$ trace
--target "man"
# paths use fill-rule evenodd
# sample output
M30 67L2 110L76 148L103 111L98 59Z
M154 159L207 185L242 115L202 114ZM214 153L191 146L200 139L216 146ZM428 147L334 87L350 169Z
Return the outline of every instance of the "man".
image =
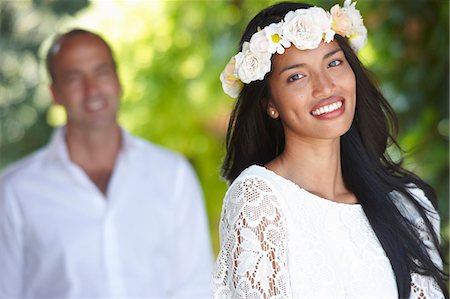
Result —
M51 89L55 102L62 105L67 113L67 126L57 129L49 145L9 168L0 176L0 298L109 298L113 297L158 298L176 297L191 298L210 297L210 275L212 264L212 254L200 187L191 167L181 156L129 135L118 126L117 117L121 87L116 71L116 66L110 47L100 36L88 31L77 29L61 35L55 40L47 55L47 67L52 80Z

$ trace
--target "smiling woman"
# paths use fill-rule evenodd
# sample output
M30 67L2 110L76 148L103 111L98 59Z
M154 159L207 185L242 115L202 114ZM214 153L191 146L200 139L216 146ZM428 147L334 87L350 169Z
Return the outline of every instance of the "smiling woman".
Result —
M387 144L395 144L396 116L386 100L371 81L355 54L366 42L366 31L359 11L347 0L341 8L338 4L328 11L300 3L282 2L263 10L250 21L241 38L241 51L231 59L221 76L224 91L237 100L231 115L227 134L226 155L221 172L231 185L224 199L220 228L221 248L217 261L214 282L215 298L449 298L444 281L447 276L442 269L442 254L439 249L439 216L436 210L436 197L431 187L414 174L404 169L400 163L393 162L387 151Z
M280 116L284 127L285 140L293 138L336 138L348 131L354 117L356 99L355 89L356 83L354 74L337 42L333 41L329 43L322 42L317 49L300 51L294 47L288 48L283 55L278 55L273 58L273 69L269 81L271 96L267 105L269 111L276 111L269 115L276 120ZM292 142L286 142L289 146Z

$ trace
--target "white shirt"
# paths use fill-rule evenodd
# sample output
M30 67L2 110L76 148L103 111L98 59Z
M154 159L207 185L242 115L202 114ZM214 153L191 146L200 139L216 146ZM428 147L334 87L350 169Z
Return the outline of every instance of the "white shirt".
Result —
M214 277L214 298L398 298L395 276L389 261L383 249L370 225L361 205L337 203L317 196L301 188L292 182L263 167L254 165L246 169L231 185L225 197L220 225L220 237L221 249L218 257ZM435 281L428 277L412 274L411 298L424 298L420 295L425 293L426 298L444 298ZM430 254L434 262L442 268L442 263L425 230L419 214L410 212L410 207L402 206L398 209L410 218L412 223L416 224L426 245L430 246ZM431 211L430 220L435 228L439 228L439 217L421 190L416 188L411 192Z
M110 180L105 197L78 165L74 164L69 158L64 138L64 129L58 129L49 145L6 170L0 178L0 298L101 298L122 297L145 298L197 298L210 297L210 280L212 265L212 255L207 222L201 190L193 170L183 157L123 132L123 145Z

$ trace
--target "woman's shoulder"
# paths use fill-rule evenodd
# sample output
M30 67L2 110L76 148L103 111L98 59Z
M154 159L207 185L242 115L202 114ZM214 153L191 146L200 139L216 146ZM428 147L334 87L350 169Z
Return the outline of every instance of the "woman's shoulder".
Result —
M259 165L253 164L248 167L242 171L238 177L234 180L234 182L245 179L250 177L259 178L266 181L273 181L273 178L269 170L264 167Z
M216 269L214 273L214 280L215 298L246 298L252 294L258 298L268 297L273 298L286 298L290 292L289 285L289 275L287 265L287 228L284 215L278 201L279 197L273 186L273 180L268 172L262 166L252 165L243 171L231 184L224 199L219 232L221 248L217 260Z
M422 239L429 239L429 232L426 226L424 219L421 214L424 213L430 223L438 238L439 238L440 217L438 212L424 191L416 185L412 183L406 185L406 190L413 198L415 202L396 191L391 192L393 201L400 213L417 228Z
M276 185L276 178L267 169L262 166L256 165L251 165L241 172L239 176L231 183L225 196L226 198L233 197L238 197L241 195L242 199L255 198L259 197L263 194L270 194L268 193L276 194L278 193Z
M275 209L280 209L280 195L277 189L275 180L271 177L270 173L261 166L253 165L246 169L232 182L225 195L223 206L224 210L233 211L236 213L241 210L266 210L266 208Z
M235 188L241 185L246 185L246 182L260 182L267 185L272 186L275 184L275 179L267 169L261 166L255 164L250 166L243 170L235 180L231 182L228 190Z
M439 221L439 215L437 211L434 207L432 203L423 190L413 183L410 183L405 186L407 191L414 199L418 203L419 207L399 193L398 191L392 191L392 198L397 207L404 217L408 217L411 221L415 218L420 218L420 213L418 212L418 208L422 208L426 213L429 218L433 218Z

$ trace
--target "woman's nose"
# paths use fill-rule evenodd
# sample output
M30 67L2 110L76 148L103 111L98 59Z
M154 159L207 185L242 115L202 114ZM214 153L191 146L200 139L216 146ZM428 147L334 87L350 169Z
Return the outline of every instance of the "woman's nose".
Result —
M314 97L319 99L326 98L330 97L333 93L334 92L335 84L333 80L328 74L324 73L317 73L312 76L312 85L313 87L312 92Z

